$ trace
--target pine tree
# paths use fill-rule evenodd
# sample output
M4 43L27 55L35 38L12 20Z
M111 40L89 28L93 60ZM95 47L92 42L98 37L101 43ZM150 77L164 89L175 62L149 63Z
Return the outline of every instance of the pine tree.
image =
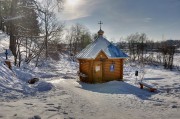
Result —
M18 38L36 36L40 33L40 29L39 25L38 16L35 9L34 8L34 1L32 0L12 0L11 3L9 16L7 18L5 22L6 22L6 26L8 29L8 31L7 31L10 35L10 45L9 47L13 54L15 59L15 66L17 63L17 42Z
M18 25L19 35L22 36L38 36L38 35L40 32L40 28L39 24L38 17L36 10L34 8L33 0L20 0L19 3L19 5L18 14L22 16L22 17L19 21Z

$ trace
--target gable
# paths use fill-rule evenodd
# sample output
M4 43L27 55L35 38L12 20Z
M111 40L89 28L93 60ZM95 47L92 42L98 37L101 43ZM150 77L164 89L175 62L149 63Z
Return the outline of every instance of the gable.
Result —
M101 50L98 54L95 59L97 60L98 59L108 59L107 55L104 53L105 52Z

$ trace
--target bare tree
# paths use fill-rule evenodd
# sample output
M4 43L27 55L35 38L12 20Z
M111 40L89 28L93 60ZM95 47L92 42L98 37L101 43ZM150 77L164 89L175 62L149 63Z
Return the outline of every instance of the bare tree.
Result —
M75 24L77 25L73 25L68 32L67 36L66 34L66 39L69 45L69 52L71 56L75 56L77 53L78 52L85 48L86 46L92 42L92 39L89 31L84 25L80 24Z
M62 0L56 0L56 3L55 0L43 0L42 2L44 3L39 3L38 6L38 11L39 11L42 24L41 31L42 29L42 34L44 34L45 53L45 57L47 61L48 55L48 42L49 42L56 39L57 41L57 37L60 36L62 36L62 32L64 25L59 23L56 18L55 12L58 8L59 11L63 2ZM61 37L59 37L60 40Z
M143 61L144 57L144 53L146 48L145 45L145 43L147 40L146 34L144 33L138 34L140 33L134 33L136 34L131 34L131 35L127 37L128 43L129 52L132 60L135 61L137 57L140 62L140 60Z
M39 0L4 0L2 4L4 5L0 4L0 29L1 29L7 32L10 36L10 45L9 47L13 54L15 59L15 64L17 64L17 60L19 61L18 63L19 67L22 60L23 59L22 54L26 56L25 58L30 60L25 60L29 63L32 59L36 57L38 62L40 56L43 52L45 48L46 52L46 60L48 56L48 43L53 44L58 44L58 43L62 38L62 31L64 26L58 22L55 15L55 11L60 11L62 8L63 0L43 0L41 4Z
M135 61L137 56L137 43L139 36L139 34L135 33L137 34L132 34L127 37L128 42L129 54L132 60Z
M17 33L16 32L15 23L14 22L16 21L12 20L10 22L10 42L9 47L12 52L12 53L14 56L14 61L16 65L17 61L17 56L16 51L17 47L15 34L16 36ZM11 2L11 6L10 15L12 17L16 17L17 13L16 9L17 9L18 0L14 0Z
M172 69L173 67L173 61L176 47L172 44L170 42L169 44L167 40L166 42L162 42L160 47L159 48L160 51L163 55L163 64L165 69Z

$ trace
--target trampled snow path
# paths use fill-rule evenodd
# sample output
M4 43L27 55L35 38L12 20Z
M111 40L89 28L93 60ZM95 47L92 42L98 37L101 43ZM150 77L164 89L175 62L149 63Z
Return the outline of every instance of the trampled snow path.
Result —
M96 84L94 85L81 83L77 82L74 80L67 80L61 79L63 80L56 79L58 80L52 81L57 85L62 87L67 90L72 97L72 98L75 102L69 105L69 109L74 109L74 111L72 115L78 118L87 118L91 119L95 118L102 119L130 119L150 118L148 119L157 118L155 119L160 118L167 119L171 117L172 118L178 118L180 115L176 115L178 110L173 110L166 105L159 105L159 107L153 105L156 104L153 100L148 101L148 100L139 99L139 98L133 95L133 91L132 86L130 91L128 88L123 91L122 89L128 86L124 83L115 81L104 84ZM135 88L134 92L135 91L140 90ZM79 106L84 104L83 108ZM173 117L172 115L175 111L175 115ZM128 92L132 94L125 94L125 92L128 93ZM74 114L79 113L78 116ZM145 91L140 91L141 93Z

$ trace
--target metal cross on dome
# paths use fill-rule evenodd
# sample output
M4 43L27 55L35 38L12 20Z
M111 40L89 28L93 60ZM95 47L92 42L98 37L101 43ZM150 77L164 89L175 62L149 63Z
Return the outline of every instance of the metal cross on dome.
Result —
M103 23L101 20L98 24L100 24L100 30Z

